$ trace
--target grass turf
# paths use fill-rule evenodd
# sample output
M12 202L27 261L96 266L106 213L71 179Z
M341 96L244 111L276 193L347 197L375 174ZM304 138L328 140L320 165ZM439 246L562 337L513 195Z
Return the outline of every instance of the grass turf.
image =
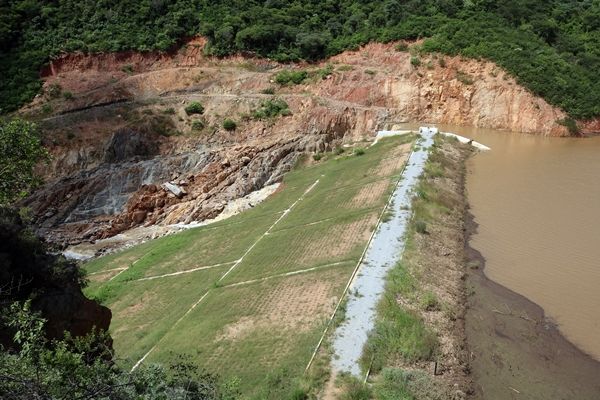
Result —
M286 382L276 392L283 397L288 387L293 387L296 379L300 377L322 332L325 323L334 307L353 268L353 262L301 275L275 278L245 285L216 288L174 329L169 332L149 358L149 362L168 362L178 354L190 354L213 372L226 377L236 376L241 379L243 393L260 397L268 380L268 375L282 374L287 376Z

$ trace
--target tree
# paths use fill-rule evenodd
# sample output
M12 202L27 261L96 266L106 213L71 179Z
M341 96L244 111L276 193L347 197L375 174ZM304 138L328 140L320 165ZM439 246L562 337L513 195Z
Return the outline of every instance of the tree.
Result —
M185 107L185 110L186 114L190 115L195 114L201 114L204 112L204 108L201 103L197 102L198 101L194 101L189 104L189 105Z
M0 205L7 205L25 195L40 182L33 171L38 162L48 159L48 154L42 144L39 132L35 124L21 119L14 119L7 121L0 121Z
M330 39L326 35L322 34L314 33L299 33L296 37L296 45L299 47L302 57L308 60L313 60L318 59L324 57L326 49L327 43Z

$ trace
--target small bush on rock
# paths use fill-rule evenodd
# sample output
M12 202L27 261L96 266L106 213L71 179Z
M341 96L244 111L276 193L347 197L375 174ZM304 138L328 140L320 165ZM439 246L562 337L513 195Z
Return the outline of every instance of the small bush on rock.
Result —
M228 131L232 131L236 129L237 127L237 126L236 122L231 119L228 118L223 121L223 128L227 130Z
M195 101L194 101L189 104L189 105L185 107L185 111L188 115L197 114L202 114L204 111L204 107L199 102Z

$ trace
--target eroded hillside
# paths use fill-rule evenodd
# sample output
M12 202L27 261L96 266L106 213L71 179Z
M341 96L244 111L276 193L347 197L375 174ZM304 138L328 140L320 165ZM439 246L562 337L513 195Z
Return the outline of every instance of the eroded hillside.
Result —
M45 92L21 112L41 119L46 141L54 155L50 166L41 168L47 183L24 203L32 209L43 234L55 242L69 243L106 238L140 225L187 223L214 217L223 210L227 202L279 180L304 154L329 151L346 143L371 138L377 129L387 129L404 122L419 122L469 125L556 136L569 134L558 122L566 115L521 87L501 69L489 62L397 51L393 44L371 44L356 51L342 53L321 64L285 66L264 59L237 57L218 59L202 56L203 39L194 39L175 53L123 53L99 55L68 55L53 61L45 71ZM307 77L299 84L282 85L276 82L276 73L289 68L307 72ZM287 111L276 110L275 116L259 112L282 100ZM202 104L202 113L184 109L195 102ZM235 129L223 127L226 119L235 121Z

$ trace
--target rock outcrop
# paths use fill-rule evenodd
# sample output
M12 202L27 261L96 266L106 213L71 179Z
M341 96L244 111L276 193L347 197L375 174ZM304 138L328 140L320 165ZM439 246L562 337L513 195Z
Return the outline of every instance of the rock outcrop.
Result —
M140 225L187 223L216 217L230 201L278 180L294 165L302 154L328 151L346 142L369 139L376 130L404 122L468 125L548 135L568 135L567 129L557 122L566 115L521 87L500 68L489 62L431 55L420 55L420 65L416 66L408 52L397 52L392 44L370 44L356 51L345 52L319 65L282 66L265 59L234 57L217 60L202 56L203 39L194 39L178 53L128 53L93 55L68 55L53 61L45 72L46 85L57 84L73 93L72 100L39 97L22 112L36 113L46 101L57 112L43 121L47 143L54 155L50 168L40 169L48 182L23 203L31 208L44 236L65 244L106 238ZM315 74L301 85L281 86L274 83L274 73L283 68L323 69L331 73ZM291 115L258 120L251 113L272 97L273 91L290 106ZM204 113L188 115L184 109L190 101L202 102ZM221 128L225 117L238 121L234 132ZM589 121L586 128L592 132L598 125Z

